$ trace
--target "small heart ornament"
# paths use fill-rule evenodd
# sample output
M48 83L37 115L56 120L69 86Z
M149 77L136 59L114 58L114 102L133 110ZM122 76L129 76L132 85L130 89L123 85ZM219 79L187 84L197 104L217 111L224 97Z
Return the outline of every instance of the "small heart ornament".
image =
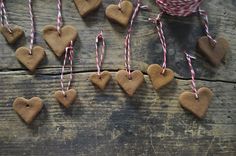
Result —
M76 6L78 10L80 15L83 17L84 17L89 14L89 13L94 11L101 5L102 1L103 0L74 0Z
M75 89L70 89L69 91L68 89L65 93L65 96L62 91L56 91L54 95L57 101L61 104L66 108L69 108L70 106L75 100L77 96L77 93Z
M32 123L32 122L41 110L43 108L43 104L41 99L37 97L34 97L30 99L29 100L22 97L18 97L14 100L13 104L13 108L16 113L28 124Z
M96 74L94 74L90 76L90 81L96 86L102 90L104 90L106 87L111 78L111 74L107 71L103 71L100 75Z
M0 27L0 30L2 34L6 40L9 44L13 44L24 35L24 31L19 27L17 26L13 28L12 28L10 33L9 30L5 27Z
M129 1L125 0L120 3L120 7L117 5L112 4L107 7L105 13L108 19L121 25L125 27L129 24L129 21L132 15L133 9L133 4Z
M32 72L34 72L37 67L43 59L45 57L45 53L43 48L39 46L34 46L32 50L32 54L29 54L30 49L25 47L21 47L17 49L15 54L17 59L18 59L18 61L22 63L25 66Z
M157 90L170 83L174 78L174 73L171 69L167 68L166 69L164 73L162 73L163 69L160 65L156 64L153 64L149 66L147 70L147 74L148 74L154 88Z
M198 39L198 52L199 52L206 56L209 61L215 66L221 65L220 64L221 62L224 58L226 54L229 50L229 44L227 40L222 37L217 38L216 41L216 45L214 46L210 43L208 37L206 36L204 36Z
M121 87L129 96L133 96L133 95L135 92L141 85L144 81L144 77L142 72L138 70L133 71L131 74L131 79L129 79L129 74L128 72L124 70L121 70L116 73L116 80Z
M208 107L211 101L213 95L212 91L209 88L203 87L197 91L199 97L197 100L194 93L187 91L182 93L179 97L179 101L182 107L187 110L191 112L196 116L199 118L203 118L205 115L208 109Z
M59 32L58 33L57 28L54 26L48 25L49 26L45 26L43 30L43 37L45 41L46 41L49 46L58 57L62 56L64 54L65 48L69 45L71 41L75 41L77 37L78 34L75 28L72 26L66 25L68 26L63 26L60 30L60 35Z

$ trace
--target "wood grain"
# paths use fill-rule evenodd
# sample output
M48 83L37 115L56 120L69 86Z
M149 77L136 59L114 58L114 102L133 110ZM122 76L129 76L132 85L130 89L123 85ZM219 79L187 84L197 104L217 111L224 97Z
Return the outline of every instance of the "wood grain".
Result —
M56 1L48 0L33 1L33 6L36 25L36 44L46 48L47 57L38 68L37 72L33 75L29 74L25 68L15 59L15 50L21 46L29 45L30 35L30 19L28 14L27 1L21 0L17 1L10 0L5 1L10 24L18 25L24 28L25 38L13 46L9 46L0 34L0 155L9 156L18 155L71 155L99 155L103 156L118 155L124 156L143 155L219 155L232 156L236 155L236 107L235 103L236 99L236 6L235 0L205 0L201 7L209 13L210 32L215 36L224 35L230 43L231 52L227 54L225 63L217 68L210 65L200 54L196 53L196 40L205 33L197 16L192 16L185 18L178 18L165 15L163 19L168 48L168 67L175 71L175 81L158 92L154 90L146 73L147 65L154 63L162 64L162 52L160 43L153 25L146 20L159 12L153 0L143 0L144 4L149 4L152 12L140 12L135 24L132 41L132 70L141 69L145 75L145 82L133 97L129 98L116 83L114 79L115 73L118 69L123 68L123 41L126 31L125 29L109 22L105 17L104 12L107 5L118 2L114 0L103 0L103 5L94 13L83 19L80 16L72 0L64 0L62 4L64 21L64 25L72 25L76 27L79 33L79 37L75 44L75 55L74 78L72 85L78 92L78 98L69 110L63 109L53 97L54 92L60 88L60 82L61 60L58 60L42 38L42 29L46 24L56 25ZM209 108L207 115L203 120L199 120L189 113L181 108L178 102L178 97L184 90L190 90L190 73L182 49L187 49L198 58L192 63L197 73L197 87L205 86L211 88L214 93L213 101ZM94 87L89 80L89 76L96 72L94 38L100 30L103 30L107 45L105 60L103 69L111 71L113 78L106 89L102 92ZM26 126L12 109L12 103L17 96L23 96L27 98L38 95L44 102L44 108L38 117L31 126Z

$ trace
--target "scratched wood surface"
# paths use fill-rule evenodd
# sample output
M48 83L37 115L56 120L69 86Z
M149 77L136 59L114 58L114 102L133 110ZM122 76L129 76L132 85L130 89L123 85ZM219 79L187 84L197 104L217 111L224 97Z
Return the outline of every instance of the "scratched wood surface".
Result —
M115 72L123 66L123 40L126 30L110 22L105 18L104 13L105 7L118 1L112 0L103 0L103 5L94 13L83 19L79 15L72 0L63 0L63 10L64 24L75 26L79 32L79 37L75 44L76 54L75 59L73 88L78 91L78 97L75 103L67 110L60 107L53 97L53 93L60 88L60 73L61 63L50 50L42 38L42 28L48 24L56 24L56 1L48 0L33 1L33 6L36 25L36 44L43 46L46 50L47 57L39 67L36 73L32 76L15 58L15 49L20 46L29 46L30 22L26 0L7 0L6 5L8 13L9 22L14 25L18 25L24 28L25 36L20 42L13 46L7 45L2 35L0 38L0 155L41 155L92 155L109 155L129 156L136 155L219 155L231 156L236 155L236 58L236 0L210 0L203 2L202 7L209 12L210 31L215 36L223 35L229 41L231 50L227 55L223 64L218 67L213 67L200 55L196 51L196 39L204 34L198 17L176 18L165 15L163 19L164 23L164 30L167 38L168 50L168 66L175 71L175 80L168 86L157 92L153 89L146 72L148 64L157 63L162 64L162 52L160 43L153 25L147 21L147 17L154 16L159 11L155 5L154 0L144 0L143 2L151 7L152 12L140 12L135 24L132 41L132 68L142 70L145 75L145 82L132 98L127 97L116 83L114 79ZM202 120L198 120L188 112L182 109L178 102L178 96L185 90L190 90L189 81L190 76L188 67L182 51L183 47L198 58L193 63L197 76L197 87L206 86L212 89L214 96L206 117ZM88 80L89 76L96 71L94 45L95 36L100 30L104 30L107 46L104 69L112 71L113 78L104 92L95 89ZM28 126L23 123L12 109L12 103L17 96L23 96L27 99L37 95L44 100L44 108L32 125Z

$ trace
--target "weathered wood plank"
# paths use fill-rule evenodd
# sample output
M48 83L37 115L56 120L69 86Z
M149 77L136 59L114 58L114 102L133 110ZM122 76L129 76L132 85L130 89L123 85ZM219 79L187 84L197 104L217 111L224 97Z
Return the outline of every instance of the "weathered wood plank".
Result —
M116 83L114 78L103 93L95 89L88 79L90 73L77 73L72 85L78 92L78 97L76 101L69 110L65 110L59 106L53 96L54 91L60 88L59 79L59 75L29 75L25 72L2 72L0 75L2 81L0 85L0 111L1 109L0 118L0 150L2 155L111 155L207 155L235 155L236 137L235 133L236 123L236 107L235 103L236 99L235 94L236 88L235 84L219 82L197 81L198 86L206 86L212 89L214 93L214 97L206 118L199 120L181 108L177 100L179 95L183 90L190 90L189 81L177 79L172 83L158 92L154 91L150 82L149 78L145 75L145 82L134 97L128 98ZM22 96L29 98L32 96L38 96L43 99L45 106L38 117L31 126L26 126L13 111L12 107L12 103L16 96ZM115 73L112 73L113 79Z
M203 29L197 16L185 18L175 18L167 16L164 17L165 33L166 33L168 48L168 64L176 73L176 75L183 77L189 77L188 68L186 64L182 49L185 47L193 54L197 56L195 67L197 72L197 77L207 79L216 80L235 81L236 73L235 63L236 57L236 41L235 37L236 33L235 29L236 21L236 7L233 0L227 0L223 3L219 0L204 1L203 8L207 10L209 14L210 26L210 30L214 36L223 34L229 41L231 47L231 51L227 56L225 64L217 68L212 67L203 57L195 52L196 41L203 33ZM63 1L63 13L65 24L70 24L77 27L80 36L77 41L75 47L77 53L75 67L75 71L94 71L96 68L95 64L94 41L95 36L100 30L104 30L104 33L107 40L107 53L104 66L105 69L116 70L123 66L123 40L126 30L108 22L104 15L104 11L106 6L111 3L115 3L117 1L107 0L103 0L103 6L96 12L83 20L79 15L72 0L68 1ZM152 0L143 2L150 5L152 12L141 12L135 23L135 29L133 33L132 46L133 50L132 57L132 61L133 69L140 69L145 72L147 65L153 63L162 63L162 50L153 25L147 21L148 17L153 16L159 11ZM10 23L22 26L26 33L26 39L22 41L13 47L7 45L2 36L0 38L1 51L0 56L1 61L0 70L6 71L7 70L24 69L15 58L14 51L18 47L29 43L30 23L28 15L27 1L18 1L17 3L13 0L8 0L6 4L9 15ZM34 1L33 5L37 28L36 39L36 44L43 46L46 50L47 58L39 68L48 69L40 71L50 73L55 72L54 68L60 68L61 64L50 50L42 38L42 30L45 25L50 24L56 24L56 1L45 0L41 1ZM80 62L76 61L80 58Z

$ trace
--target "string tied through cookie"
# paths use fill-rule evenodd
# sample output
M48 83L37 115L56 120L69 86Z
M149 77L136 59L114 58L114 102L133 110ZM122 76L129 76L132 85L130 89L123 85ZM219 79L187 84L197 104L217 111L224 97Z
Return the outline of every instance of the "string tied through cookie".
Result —
M70 89L72 78L73 80L73 60L74 54L73 41L71 41L69 45L65 48L65 54L63 63L61 73L61 86L62 92L66 97L65 90L67 90L66 91ZM64 77L65 69L67 61L67 57L70 63L69 65L70 71L69 78L66 89L65 89L64 84Z
M125 52L124 56L125 60L125 66L126 70L128 73L129 80L130 79L132 79L131 74L130 55L131 57L131 32L132 34L134 20L138 13L140 9L147 10L148 10L148 6L147 5L143 5L141 4L141 0L138 0L137 3L136 7L133 13L131 18L129 27L127 33L126 37L125 38Z
M154 24L155 24L159 38L162 46L163 54L163 60L162 69L163 67L162 74L164 74L165 73L167 64L167 48L166 41L163 30L163 23L161 22L161 18L163 14L163 12L160 12L157 16L156 18L149 18L149 21L153 23Z
M6 29L11 33L12 33L12 29L11 29L8 21L7 14L5 7L4 0L0 0L0 11L1 19L0 17L1 22L0 20L1 24L1 26L6 27L4 28L8 28Z
M195 72L192 65L192 59L197 59L195 57L190 55L186 52L184 52L186 57L186 59L187 59L191 74L191 86L192 90L195 95L195 98L198 99L199 98L196 87L195 80Z
M103 36L103 31L101 31L96 37L95 49L96 55L96 59L97 73L100 77L101 74L101 69L104 57L105 49L105 40ZM99 44L100 40L102 44L101 51L100 53L99 51Z

